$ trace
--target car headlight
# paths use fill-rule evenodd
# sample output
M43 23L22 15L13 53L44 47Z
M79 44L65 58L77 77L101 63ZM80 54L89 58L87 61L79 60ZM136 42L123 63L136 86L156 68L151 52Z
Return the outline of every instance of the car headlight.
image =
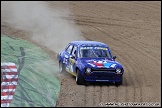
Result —
M121 69L117 68L116 71L116 73L121 73L122 72Z
M86 73L91 73L91 68L86 68Z

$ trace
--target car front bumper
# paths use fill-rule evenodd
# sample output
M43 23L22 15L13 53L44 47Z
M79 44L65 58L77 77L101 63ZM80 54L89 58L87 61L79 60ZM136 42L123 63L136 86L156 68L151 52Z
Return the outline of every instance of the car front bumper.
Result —
M85 81L94 82L120 82L122 80L123 74L124 73L120 74L113 73L109 73L103 72L105 73L94 73L87 75L89 74L85 74L84 77Z

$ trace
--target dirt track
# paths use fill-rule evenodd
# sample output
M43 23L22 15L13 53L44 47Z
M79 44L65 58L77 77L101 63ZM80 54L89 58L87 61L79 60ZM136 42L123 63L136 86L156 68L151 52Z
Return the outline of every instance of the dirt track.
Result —
M109 45L111 49L113 54L117 56L116 60L120 62L124 67L125 71L124 76L124 80L123 85L117 87L112 84L100 84L102 83L91 84L88 86L82 86L76 85L75 79L73 76L64 74L60 75L61 86L61 90L59 98L58 97L57 107L73 107L84 106L82 107L91 106L99 106L99 103L114 102L161 102L161 2L155 2L149 1L141 2L109 1L102 2L96 1L93 2L89 1L77 1L69 2L69 5L67 7L66 2L60 2L56 3L51 1L50 4L51 8L55 6L65 8L69 7L73 14L69 15L71 16L65 19L69 20L74 19L83 34L83 36L89 40L94 40L103 42ZM4 22L1 26L1 33L8 35L14 35L18 37L23 33L21 32L11 30ZM53 55L52 51L49 51L50 55ZM26 39L25 36L20 38Z

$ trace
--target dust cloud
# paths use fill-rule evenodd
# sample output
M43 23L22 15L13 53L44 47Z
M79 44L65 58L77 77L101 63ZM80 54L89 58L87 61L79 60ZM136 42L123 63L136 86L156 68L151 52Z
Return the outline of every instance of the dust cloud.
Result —
M47 47L53 51L58 52L64 49L67 44L71 41L78 40L85 40L74 21L65 19L69 17L70 11L69 9L63 9L59 10L58 8L49 8L49 5L44 1L1 1L1 21L8 23L10 25L15 28L26 31L30 33L32 39L38 43Z

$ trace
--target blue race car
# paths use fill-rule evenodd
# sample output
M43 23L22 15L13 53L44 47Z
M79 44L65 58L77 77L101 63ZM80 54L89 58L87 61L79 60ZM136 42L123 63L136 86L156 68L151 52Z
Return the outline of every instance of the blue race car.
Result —
M62 51L58 53L57 58L59 62L59 72L68 72L73 75L76 76L76 83L79 85L83 85L87 82L112 82L116 84L117 85L121 85L123 81L123 77L124 69L120 63L116 61L115 60L116 56L113 56L108 46L105 44L101 42L93 41L72 41L66 46L65 50Z

